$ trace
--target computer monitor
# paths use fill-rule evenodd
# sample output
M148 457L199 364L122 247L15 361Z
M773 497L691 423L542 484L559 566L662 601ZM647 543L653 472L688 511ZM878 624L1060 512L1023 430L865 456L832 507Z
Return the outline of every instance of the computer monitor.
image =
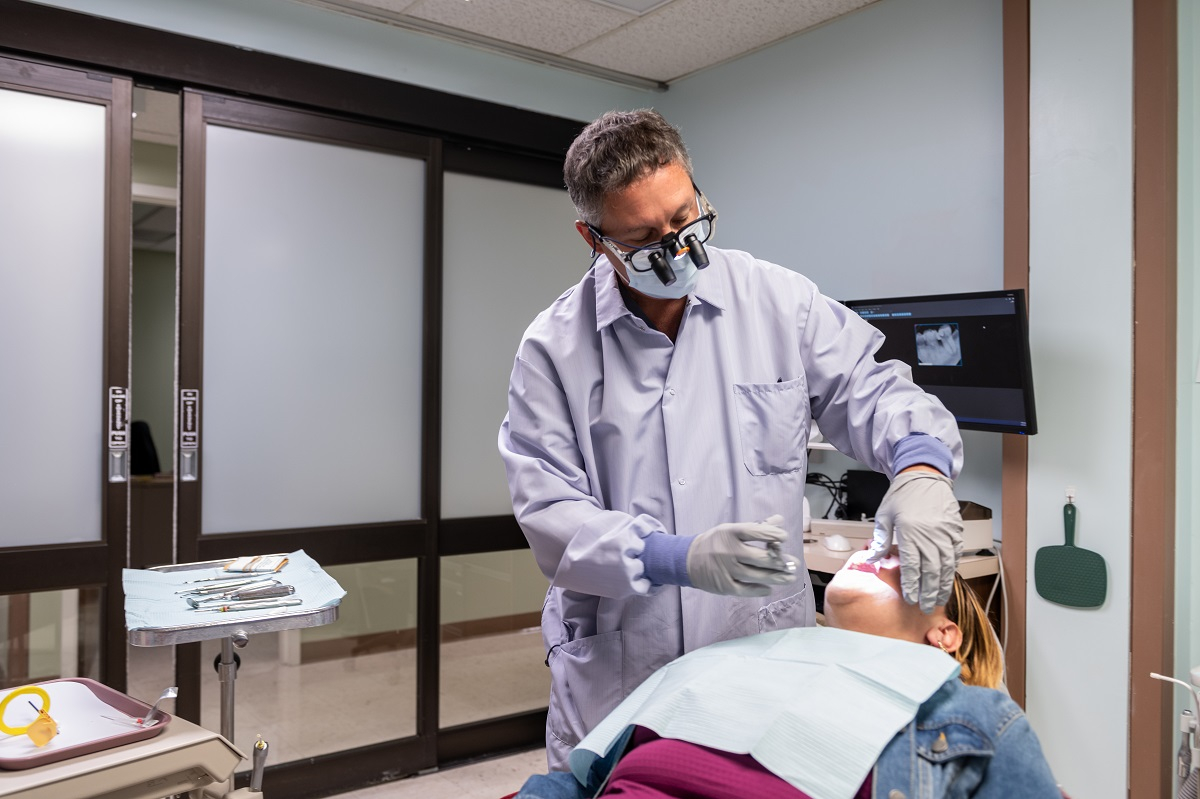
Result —
M915 383L940 399L956 419L960 428L1031 435L1037 432L1024 290L1011 290L847 301L843 303L887 337L876 357L879 361L897 359L911 366Z

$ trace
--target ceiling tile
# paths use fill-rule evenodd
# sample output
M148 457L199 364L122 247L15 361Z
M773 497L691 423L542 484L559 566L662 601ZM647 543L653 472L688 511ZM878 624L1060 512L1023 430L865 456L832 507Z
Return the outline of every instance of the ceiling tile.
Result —
M419 0L405 10L406 15L548 53L561 54L637 18L633 13L587 2L555 0ZM385 0L368 0L373 5Z
M869 4L872 0L755 0L751 2L727 2L723 0L676 0L615 31L604 34L585 44L560 54L586 63L662 81L674 80L708 66L728 60Z

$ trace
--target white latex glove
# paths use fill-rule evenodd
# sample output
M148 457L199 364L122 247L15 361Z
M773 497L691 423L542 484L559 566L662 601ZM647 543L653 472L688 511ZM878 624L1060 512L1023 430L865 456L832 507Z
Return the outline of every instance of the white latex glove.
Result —
M784 569L780 558L761 545L757 546L751 542L780 544L787 539L787 532L778 526L784 521L780 515L774 515L761 522L722 524L696 536L689 548L686 559L686 570L693 587L716 594L744 596L767 596L775 585L791 584L798 578L797 572Z
M953 493L951 479L937 472L921 470L905 471L895 478L883 498L876 515L874 535L868 562L875 563L887 555L894 540L899 551L903 599L910 604L919 604L922 611L928 615L934 607L947 605L953 588L953 579L962 550L962 525L958 502Z

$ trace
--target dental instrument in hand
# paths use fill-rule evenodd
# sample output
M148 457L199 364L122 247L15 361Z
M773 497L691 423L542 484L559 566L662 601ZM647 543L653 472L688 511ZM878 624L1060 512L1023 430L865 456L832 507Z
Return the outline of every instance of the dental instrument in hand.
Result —
M205 603L216 602L233 602L258 600L289 596L295 593L294 587L290 585L271 585L258 588L244 589L225 594L197 598L193 597L186 597L188 604L193 608L198 608Z
M212 607L203 607L193 608L197 612L225 612L270 609L297 606L303 603L303 599L287 599L243 602Z
M782 547L782 542L778 541L766 541L765 545L768 555L773 562L772 566L780 571L795 572L797 568L797 563L790 555L783 552ZM769 519L760 522L760 524L770 523Z
M783 552L781 543L772 541L766 543L766 550L779 569L788 572L795 572L797 568L797 563L791 556Z

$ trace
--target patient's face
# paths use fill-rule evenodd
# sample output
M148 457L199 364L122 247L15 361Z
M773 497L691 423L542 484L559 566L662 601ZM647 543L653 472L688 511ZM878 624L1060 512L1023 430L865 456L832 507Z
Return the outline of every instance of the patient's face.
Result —
M826 587L824 598L824 612L827 624L837 628L923 643L932 618L921 614L919 607L905 603L901 595L899 561L898 557L890 556L876 564L867 564L868 550L854 553ZM941 608L935 614L945 613Z

